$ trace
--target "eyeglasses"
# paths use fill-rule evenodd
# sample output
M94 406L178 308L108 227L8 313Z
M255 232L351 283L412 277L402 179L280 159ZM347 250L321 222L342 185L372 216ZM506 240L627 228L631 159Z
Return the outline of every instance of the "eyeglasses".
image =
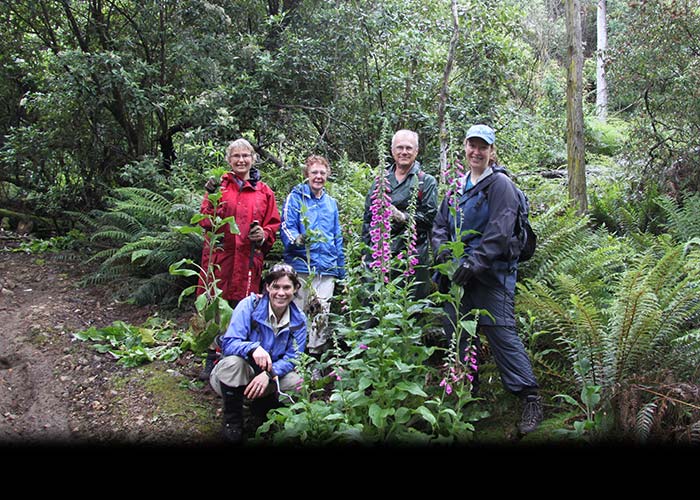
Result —
M231 154L230 157L231 159L236 160L245 159L243 160L252 158L252 155L250 154Z
M273 265L270 270L271 273L278 272L284 272L293 274L297 274L296 273L292 266L288 264L284 263L280 263Z
M328 175L327 171L325 170L312 170L308 172L308 174L310 177L319 176L327 177Z

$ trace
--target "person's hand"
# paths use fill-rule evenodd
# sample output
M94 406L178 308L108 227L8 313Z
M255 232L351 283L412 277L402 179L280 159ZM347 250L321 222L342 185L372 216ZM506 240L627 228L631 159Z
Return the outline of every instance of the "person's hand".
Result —
M271 358L269 354L266 350L259 346L253 351L252 355L253 359L257 366L261 368L264 371L268 371L272 369L272 363Z
M244 396L249 399L255 399L263 396L270 382L270 378L267 372L264 371L254 377L246 387L244 391Z
M206 191L209 193L215 193L219 187L220 183L215 177L210 177L206 182L204 186Z
M306 240L305 235L301 234L299 234L294 241L294 244L297 246L304 246L306 242Z
M455 272L453 276L453 281L457 284L464 287L474 276L474 272L469 262L463 262L460 266Z
M265 237L263 229L257 222L258 221L253 221L250 228L248 236L249 239L259 245L261 245Z
M451 259L451 255L452 255L450 250L443 250L443 251L439 253L437 257L435 259L435 264L442 264L446 262Z
M407 218L407 217L404 213L399 210L392 204L390 204L391 218L392 222L401 223L405 223Z

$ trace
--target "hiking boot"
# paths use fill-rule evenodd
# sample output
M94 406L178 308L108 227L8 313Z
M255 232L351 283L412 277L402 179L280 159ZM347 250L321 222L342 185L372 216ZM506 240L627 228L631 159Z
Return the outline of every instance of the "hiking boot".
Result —
M281 407L282 405L279 401L277 393L272 394L264 397L254 399L250 401L251 420L252 426L254 431L267 420L267 413L272 409Z
M198 380L203 381L208 381L215 365L219 358L219 354L216 350L208 349L206 358L204 366L198 376Z
M542 397L540 395L530 394L524 400L524 406L521 419L518 425L518 429L521 434L527 434L533 432L539 425L543 419Z
M241 444L244 438L243 413L243 408L244 392L245 386L233 387L220 383L222 393L223 405L223 437L227 442Z
M222 356L221 335L217 335L207 351L207 355L205 360L205 364L202 370L198 376L198 380L203 381L208 381L215 365L219 361Z

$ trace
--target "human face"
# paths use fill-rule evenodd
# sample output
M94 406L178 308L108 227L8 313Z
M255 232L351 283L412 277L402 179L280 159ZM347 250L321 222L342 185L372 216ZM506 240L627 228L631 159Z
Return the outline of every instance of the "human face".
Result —
M473 137L465 141L465 152L467 161L469 166L472 171L483 172L488 166L490 162L491 154L493 147L481 138Z
M228 161L232 172L239 177L243 179L249 179L249 173L253 163L253 157L251 151L245 148L235 148L230 151Z
M328 175L328 170L326 166L320 163L314 163L306 167L306 175L312 192L318 197L321 193L325 185Z
M295 289L294 284L288 276L283 276L269 284L265 285L269 296L271 306L276 315L280 316L293 300Z
M412 166L416 159L418 153L418 149L417 145L411 136L407 134L398 134L395 138L392 148L392 155L397 167L403 171L407 170Z

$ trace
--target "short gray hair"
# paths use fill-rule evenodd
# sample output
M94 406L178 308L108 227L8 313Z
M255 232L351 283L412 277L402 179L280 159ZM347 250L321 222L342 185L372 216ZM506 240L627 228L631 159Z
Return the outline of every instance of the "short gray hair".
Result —
M257 161L257 154L254 149L250 142L243 138L239 138L230 142L225 151L225 161L228 163L232 149L247 149L252 154L253 162Z
M407 135L411 137L415 143L416 149L420 148L419 147L419 138L418 134L414 131L406 129L403 129L396 131L392 138L391 146L393 150L396 140L397 136L402 135Z

